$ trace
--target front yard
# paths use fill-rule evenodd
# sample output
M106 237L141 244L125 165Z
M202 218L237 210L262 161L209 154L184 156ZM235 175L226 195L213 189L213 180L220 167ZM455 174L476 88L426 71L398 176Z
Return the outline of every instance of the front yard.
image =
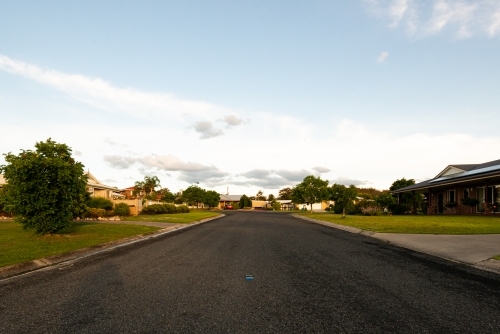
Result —
M368 216L348 215L344 218L337 214L325 213L301 213L300 215L311 218L362 229L376 232L391 233L420 234L450 234L454 235L475 234L500 234L500 216L474 216L420 215L412 216L408 215L396 216Z
M188 213L163 214L153 215L146 215L130 216L123 219L126 221L149 222L171 223L180 224L185 224L220 215L220 213L208 211L201 211L192 211Z
M0 267L60 254L75 250L98 245L104 243L137 235L151 233L160 229L157 227L133 225L127 225L109 224L86 222L75 222L72 227L63 230L55 234L49 235L37 235L30 231L24 231L19 223L12 221L0 221Z

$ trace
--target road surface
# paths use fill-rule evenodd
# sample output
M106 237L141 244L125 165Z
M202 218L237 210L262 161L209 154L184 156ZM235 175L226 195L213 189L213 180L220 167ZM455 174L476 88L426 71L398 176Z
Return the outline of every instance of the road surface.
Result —
M233 212L223 218L157 239L110 251L65 265L0 282L0 333L265 333L320 332L341 333L500 333L500 276L393 246L377 240L309 223L281 213L251 212Z

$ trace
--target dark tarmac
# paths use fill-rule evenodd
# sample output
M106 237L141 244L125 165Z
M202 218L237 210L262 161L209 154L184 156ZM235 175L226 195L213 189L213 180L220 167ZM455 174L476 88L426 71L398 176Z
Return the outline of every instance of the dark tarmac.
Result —
M157 238L115 249L59 266L0 281L0 333L289 333L294 332L365 333L500 333L500 276L463 265L388 244L379 240L306 222L281 213L251 212L226 212L226 217Z

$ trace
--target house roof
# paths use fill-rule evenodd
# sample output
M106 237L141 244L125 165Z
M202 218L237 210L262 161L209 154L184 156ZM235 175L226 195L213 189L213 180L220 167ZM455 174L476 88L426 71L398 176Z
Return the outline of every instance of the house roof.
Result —
M500 176L500 159L480 164L454 165L450 165L446 168L434 178L406 187L392 191L392 193L401 193L409 191L413 191L430 188L431 187L443 186L458 183L489 178L493 176ZM463 170L450 174L446 174L446 172L450 166Z
M240 200L243 195L225 195L221 194L220 197L220 201L240 201Z
M88 176L87 183L88 186L91 186L95 188L105 189L109 190L118 191L120 190L116 187L113 187L106 185L103 184L89 172L85 172L84 174Z

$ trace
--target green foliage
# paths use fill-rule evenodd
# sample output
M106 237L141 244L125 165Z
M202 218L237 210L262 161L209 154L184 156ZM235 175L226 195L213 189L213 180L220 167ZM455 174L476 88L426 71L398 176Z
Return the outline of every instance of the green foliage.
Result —
M190 212L188 207L184 205L176 206L172 204L155 204L144 207L140 213L142 215L150 215L163 214L182 213L186 213Z
M295 187L292 192L292 199L294 203L305 203L311 206L311 213L312 211L312 204L320 202L328 198L328 181L323 180L319 177L317 177L310 175L306 177L305 176L304 180Z
M211 208L215 207L219 205L220 197L219 193L215 191L211 190L205 192L205 197L204 195L203 203L207 205Z
M388 208L392 205L396 203L396 200L392 194L388 192L383 192L374 197L375 202L381 210Z
M446 208L450 208L451 209L458 206L458 203L456 202L454 202L450 201L452 202L448 202L444 205Z
M118 203L117 205L116 203L114 210L114 214L118 216L129 216L130 214L130 210L129 206L125 203Z
M391 213L395 215L402 215L407 213L408 212L408 208L407 205L404 205L395 203L390 205L389 204L388 208Z
M416 194L414 195L410 193L399 194L400 201L399 199L399 205L406 207L405 212L410 212L412 207L418 208L422 206L423 198L423 194ZM405 187L410 186L415 184L415 179L407 179L403 178L397 180L393 182L390 188L391 191L397 190ZM402 208L397 208L396 211L401 212Z
M6 187L8 186L6 184L4 187L0 188L0 215L10 215L10 212L8 204Z
M253 199L260 201L265 201L266 199L267 198L263 195L263 191L261 190L259 190L256 195Z
M167 203L173 203L176 197L168 188L163 188L156 193L160 195L161 195L161 201Z
M279 195L278 199L283 200L290 200L292 199L293 189L288 187L286 188L282 188L284 189L279 190Z
M248 207L252 207L252 202L250 198L248 196L244 195L240 198L239 207L242 209Z
M152 200L156 200L156 195L155 190L156 188L161 186L160 181L157 176L145 176L143 181L136 181L134 187L134 192L133 190L134 195Z
M479 200L469 197L465 197L467 198L463 198L461 201L463 205L471 207L471 208L477 206L479 204Z
M272 206L273 210L280 211L281 209L281 204L278 202L274 201L273 203L272 201Z
M187 188L187 189L183 191L182 196L188 205L195 205L198 207L199 203L203 203L205 198L206 190L201 188L197 185L192 185Z
M88 204L87 204L89 208L98 208L106 210L111 210L113 209L113 205L112 201L101 197L92 197L88 202Z
M88 213L89 217L95 219L104 217L106 214L106 210L101 208L89 208Z
M272 202L276 199L274 195L273 194L269 194L267 200L268 202Z
M357 194L357 190L355 186L351 185L348 187L338 184L333 184L330 189L330 199L334 201L336 206L342 207L342 216L345 217L346 210L349 204L352 204L353 200L356 199Z
M16 221L22 224L25 229L33 229L38 233L53 233L71 225L74 218L81 215L86 209L85 202L89 196L86 190L87 177L83 173L83 164L74 160L71 155L72 150L66 144L59 144L49 139L44 142L39 142L35 144L36 151L22 150L19 155L5 154L6 165L0 166L0 171L4 176L8 183L6 190L7 205L15 216Z

